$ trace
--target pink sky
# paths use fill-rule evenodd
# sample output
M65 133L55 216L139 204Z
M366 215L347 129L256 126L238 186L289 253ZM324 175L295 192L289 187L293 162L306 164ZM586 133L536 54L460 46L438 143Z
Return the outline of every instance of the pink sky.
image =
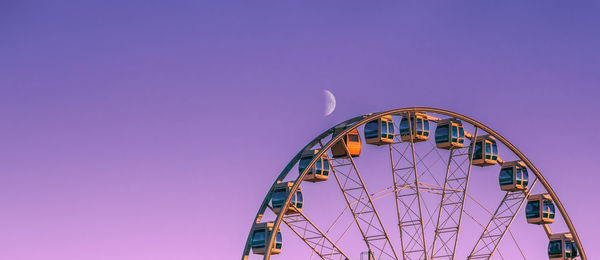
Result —
M328 127L357 115L408 106L430 106L452 110L476 118L505 136L533 161L552 185L570 213L590 259L600 255L594 214L600 214L596 196L598 178L595 153L600 143L599 130L600 36L599 4L590 0L576 3L545 1L485 3L475 1L418 3L349 1L286 3L271 1L248 2L182 1L102 1L94 2L66 1L7 1L0 3L0 201L4 208L0 213L0 259L239 259L254 214L275 177L302 146ZM322 89L328 89L336 95L339 106L331 116L322 118ZM538 248L534 254L544 255L545 248Z

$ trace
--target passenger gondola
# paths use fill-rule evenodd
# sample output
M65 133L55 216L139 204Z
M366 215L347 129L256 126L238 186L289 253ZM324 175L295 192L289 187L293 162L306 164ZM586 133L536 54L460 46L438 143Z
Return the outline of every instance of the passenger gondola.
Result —
M528 184L529 178L527 169L525 163L521 161L513 161L509 162L503 162L499 175L499 182L501 190L506 191L521 191L526 190Z
M495 138L489 135L484 135L482 136L477 136L477 137L474 143L475 149L473 153L473 157L472 164L478 166L482 166L480 167L494 165L498 162L498 151L496 142ZM470 147L469 152L470 154L472 147Z
M406 114L402 117L399 128L402 142L411 141L411 134L412 136L412 142L419 142L428 140L430 132L429 125L429 121L427 116L425 113L417 112L411 112L413 113Z
M268 222L264 223L258 223L253 226L252 230L252 234L251 247L254 254L264 255L266 253L266 249L267 241L270 237L273 231L273 227L274 223L272 222ZM271 249L271 254L277 254L281 253L282 243L282 236L280 231L278 229L275 239L275 243Z
M465 132L461 121L457 119L451 118L449 119L445 119L438 121L435 133L435 137L436 147L449 150L451 149L464 147L465 136Z
M279 183L275 185L271 201L272 208L275 214L279 214L280 211L294 184L294 182L282 182L284 183ZM300 212L302 208L303 204L303 198L300 186L291 199L290 204L288 208L285 213L286 215L290 214L294 214Z
M525 212L526 214L527 222L531 224L550 224L554 222L555 214L555 207L552 199L549 194L537 194L535 195L529 195L528 200Z
M342 141L339 141L333 145L331 149L333 157L336 158L348 157L348 154L346 150L346 146L349 153L351 157L356 157L360 156L361 150L361 146L362 146L360 137L359 133L357 129L353 129L344 137L343 137ZM344 128L334 129L333 137L335 137L341 132L346 129Z
M330 169L329 159L325 153L320 159L316 161L316 162L309 171L303 178L304 181L315 182L325 181L329 179L328 178ZM299 162L298 167L300 174L304 171L313 159L314 157L320 150L316 149L314 150L310 150L303 153Z
M578 252L576 244L573 239L571 233L562 233L560 234L552 234L548 246L548 255L550 260L573 260L578 256Z
M390 144L393 143L395 133L394 125L392 119L392 117L388 115L372 121L367 123L364 128L365 139L367 144L380 145Z

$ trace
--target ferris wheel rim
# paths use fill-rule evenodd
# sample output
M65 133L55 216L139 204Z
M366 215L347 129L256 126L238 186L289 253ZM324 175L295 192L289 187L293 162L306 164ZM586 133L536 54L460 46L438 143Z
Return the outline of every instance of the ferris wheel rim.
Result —
M315 154L313 159L296 179L273 224L273 230L279 230L280 225L283 220L284 213L288 210L292 196L298 189L304 177L315 164L318 158L324 155L336 143L351 131L371 121L376 120L385 116L400 115L404 113L417 112L427 112L439 114L462 120L479 129L483 130L503 144L530 168L536 177L554 201L574 240L582 260L588 260L578 234L564 206L555 192L548 182L534 164L514 145L507 139L491 128L480 122L470 117L459 113L444 109L429 107L404 107L355 117L342 122L328 129L311 141L296 154L279 175L268 191L255 217L252 225L256 224L260 222L271 198L271 192L277 183L283 180L287 175L291 169L298 161L303 151L311 148L324 138L332 134L335 128L342 126L348 126L329 141ZM275 236L277 232L271 232L269 239L264 240L271 242L266 245L266 249L264 259L270 259L271 253L271 249L274 245ZM242 260L246 260L250 252L250 243L252 235L252 227L251 228L247 238L242 256Z

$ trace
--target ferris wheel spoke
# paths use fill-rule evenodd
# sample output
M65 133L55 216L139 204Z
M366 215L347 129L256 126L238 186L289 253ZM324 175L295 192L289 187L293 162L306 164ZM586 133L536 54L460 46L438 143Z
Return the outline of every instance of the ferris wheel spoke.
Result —
M418 153L416 153L417 163L417 167L422 164L423 171L419 173L419 177L421 177L428 173L429 173L429 175L439 187L440 183L437 179L435 175L432 171L431 168L438 162L442 160L441 156L437 150L437 149L434 144L432 144L429 140L428 142L431 146L432 145L431 149L426 153L422 156ZM431 153L432 155L434 150L438 156L438 157L435 161L428 164L425 163L425 160Z
M392 175L394 184L396 208L402 248L403 259L424 259L427 257L423 218L419 183L418 178L417 164L423 159L421 157L417 162L417 156L415 151L412 128L412 120L407 120L409 129L410 141L403 149L398 147L406 143L396 136L396 141L389 145L390 157L392 168ZM408 185L411 189L399 189ZM396 154L398 159L393 159Z
M438 215L435 230L434 238L432 248L431 259L454 259L461 224L464 205L471 169L471 164L472 152L461 152L466 149L451 149L449 155ZM479 128L476 128L473 140L477 138ZM470 147L475 143L472 141Z
M397 255L376 209L372 199L365 186L361 176L355 163L351 156L340 158L330 160L330 166L340 189L354 218L354 220L365 242L369 252L380 257L385 255L394 259L398 259ZM350 154L345 143L343 145L348 155Z
M526 260L526 257L521 248L519 245L519 244L516 240L516 239L513 234L510 230L511 229L507 229L507 231L512 239L516 247L520 253L524 260L525 258Z
M374 201L381 198L385 197L392 193L393 193L393 187L388 187L376 192L371 194L372 200ZM345 212L349 209L349 206L345 206L338 216L329 226L325 232L325 234L329 234L329 233L340 221ZM344 230L335 241L335 243L339 243L349 230L355 223L354 221L353 221L348 224ZM364 197L362 197L362 201L363 200L367 199Z
M283 216L283 221L313 252L323 259L348 259L348 256L324 233L311 221L308 218L302 211L296 212L298 213Z
M506 233L513 221L515 216L523 205L538 180L537 177L526 191L508 191L492 216L486 227L483 231L467 259L488 259L492 257L501 241L504 237Z

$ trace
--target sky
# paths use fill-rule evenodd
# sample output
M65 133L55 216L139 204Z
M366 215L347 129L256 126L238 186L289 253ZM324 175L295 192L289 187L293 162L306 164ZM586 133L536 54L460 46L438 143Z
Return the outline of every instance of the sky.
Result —
M409 106L431 106L455 111L479 120L509 139L541 170L567 208L590 259L600 258L595 215L600 213L596 195L599 180L594 153L600 144L598 118L600 91L600 18L600 4L593 1L456 1L324 1L7 1L0 1L0 206L0 259L239 259L248 231L262 199L280 171L307 142L337 123L358 115ZM323 88L335 94L338 108L328 117L323 117Z

